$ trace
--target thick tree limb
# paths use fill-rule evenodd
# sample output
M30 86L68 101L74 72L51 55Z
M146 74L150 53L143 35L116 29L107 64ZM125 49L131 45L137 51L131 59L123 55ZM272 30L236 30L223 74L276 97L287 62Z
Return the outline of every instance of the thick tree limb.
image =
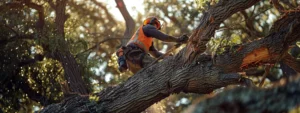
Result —
M68 50L69 49L66 45L66 48L60 48L60 50L54 50L52 57L57 60L60 61L64 69L65 74L65 78L68 82L71 92L82 94L87 94L89 93L88 89L83 80L82 75L83 74L82 69L78 63L77 63L75 58L74 57ZM65 12L66 8L67 0L58 0L56 1L55 10L56 15L55 19L56 29L56 34L57 38L65 38L64 35L64 24L67 18L67 16ZM65 40L61 40L63 45L67 43Z
M297 30L300 30L299 22L298 22L300 17L298 16L299 12L297 13L290 13L289 16L286 16L274 23L274 25L271 30L270 35L261 40L254 41L253 43L250 43L240 46L238 50L230 55L222 55L216 56L216 65L224 66L225 65L231 65L230 67L225 69L228 72L237 71L241 71L241 69L244 69L250 66L253 66L258 65L265 62L274 63L278 61L287 54L288 46L289 45L293 44L299 37L299 33L297 33ZM229 61L222 60L227 58L239 60L243 60L241 61L236 61L228 60ZM272 45L277 45L277 47L273 47Z
M205 100L197 104L194 108L193 113L240 113L244 112L253 113L272 113L287 112L300 104L300 80L289 83L287 85L274 88L270 89L266 89L250 88L252 89L244 88L239 88L232 90L226 91L219 94L215 97L210 99Z

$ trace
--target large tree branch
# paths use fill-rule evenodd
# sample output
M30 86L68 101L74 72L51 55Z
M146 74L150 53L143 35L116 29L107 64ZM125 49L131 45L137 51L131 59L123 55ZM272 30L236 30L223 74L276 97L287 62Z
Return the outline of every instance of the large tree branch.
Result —
M124 4L123 0L115 0L116 3L118 8L122 15L125 20L126 24L126 29L124 33L124 38L131 38L132 35L134 31L135 25L135 23L133 19L130 15L127 9L125 4ZM128 40L128 39L124 40L121 40L121 45L124 45L122 46L126 45L126 44Z
M226 54L217 56L216 59L216 65L224 66L225 65L230 65L230 67L223 69L227 72L236 72L249 67L259 65L266 62L270 63L274 63L279 61L287 54L288 46L289 45L293 44L295 41L299 39L299 33L297 33L297 30L300 30L299 21L300 16L298 16L299 12L297 13L290 13L289 16L286 16L280 19L276 22L275 22L269 35L264 38L265 39L254 41L254 43L249 43L241 46L235 51L230 54ZM227 61L223 59L227 59L229 61ZM276 47L273 46L276 45ZM241 55L243 56L238 56ZM236 60L231 60L234 59Z
M238 88L236 89L223 92L215 97L203 101L199 103L192 108L190 108L191 113L240 113L244 112L253 113L268 113L287 112L299 105L300 101L300 82L298 79L297 81L291 82L284 86L277 87L270 89L262 89L254 88L250 89L246 88Z

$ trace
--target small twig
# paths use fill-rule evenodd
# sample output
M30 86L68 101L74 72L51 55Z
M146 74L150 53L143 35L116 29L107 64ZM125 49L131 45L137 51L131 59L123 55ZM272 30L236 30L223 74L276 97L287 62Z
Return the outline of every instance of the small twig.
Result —
M249 16L250 17L252 17L254 14L256 7L257 9L257 4L256 6L255 4L253 10Z
M16 31L12 28L6 24L4 24L4 28L5 27L12 31L15 35L19 36L18 32Z
M263 85L267 75L268 75L270 71L271 65L267 65L265 68L265 74L264 72L263 77L259 85L259 87L263 87L261 86Z
M270 1L274 6L280 13L283 13L284 9L282 5L280 4L278 0L270 0Z
M125 39L130 39L128 38L109 38L105 39L95 44L95 45L88 49L84 51L77 54L76 56L79 54L87 52L92 50L93 49L97 48L98 45L107 41L118 39L120 40Z
M161 59L162 59L168 55L176 49L182 45L182 43L178 43L176 44L169 50L164 54L157 58L156 59L156 60L150 63L149 67L157 62Z

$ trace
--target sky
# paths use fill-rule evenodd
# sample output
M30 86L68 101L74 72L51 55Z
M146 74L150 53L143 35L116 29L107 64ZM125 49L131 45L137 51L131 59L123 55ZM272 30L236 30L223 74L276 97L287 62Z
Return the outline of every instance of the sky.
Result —
M144 0L123 0L130 15L134 18L136 17L138 13L136 12L140 12L140 13L144 14L144 6L143 4ZM116 4L115 0L96 0L102 3L104 3L108 6L107 7L113 16L115 16L116 19L120 21L125 21L119 10L116 6Z

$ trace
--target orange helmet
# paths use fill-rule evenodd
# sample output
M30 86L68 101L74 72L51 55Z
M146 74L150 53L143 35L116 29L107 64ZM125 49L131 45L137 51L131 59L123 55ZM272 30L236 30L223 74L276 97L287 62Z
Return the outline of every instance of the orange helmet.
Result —
M161 25L159 20L155 17L148 17L148 18L144 20L143 25L152 24L152 25L156 25L157 29L160 30L161 29Z

